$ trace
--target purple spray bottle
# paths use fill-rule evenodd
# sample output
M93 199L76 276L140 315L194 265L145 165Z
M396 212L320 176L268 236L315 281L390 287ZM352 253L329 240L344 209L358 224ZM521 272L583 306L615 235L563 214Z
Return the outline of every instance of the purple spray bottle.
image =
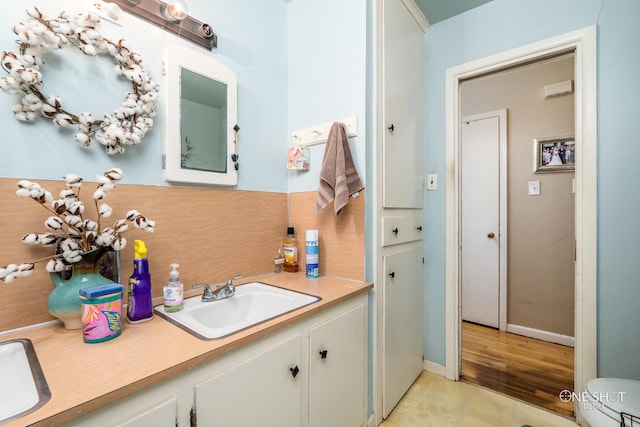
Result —
M134 271L129 280L127 317L127 321L131 323L135 323L151 319L153 314L151 280L148 263L146 246L142 240L134 240Z

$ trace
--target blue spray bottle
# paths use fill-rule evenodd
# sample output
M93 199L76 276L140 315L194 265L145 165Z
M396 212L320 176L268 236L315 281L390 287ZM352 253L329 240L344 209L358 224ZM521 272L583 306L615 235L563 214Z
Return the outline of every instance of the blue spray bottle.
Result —
M142 240L134 240L134 271L129 280L127 317L127 321L131 323L135 323L151 319L153 313L151 280L148 263L146 246Z

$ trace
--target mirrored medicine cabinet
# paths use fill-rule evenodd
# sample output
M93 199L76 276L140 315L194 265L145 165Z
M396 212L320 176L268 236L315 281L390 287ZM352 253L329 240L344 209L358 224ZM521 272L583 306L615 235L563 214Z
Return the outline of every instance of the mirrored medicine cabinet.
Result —
M165 54L165 86L166 90L165 145L164 180L171 182L206 184L231 186L237 184L237 171L231 158L234 151L234 127L237 122L237 80L234 72L208 54L181 47L169 46Z

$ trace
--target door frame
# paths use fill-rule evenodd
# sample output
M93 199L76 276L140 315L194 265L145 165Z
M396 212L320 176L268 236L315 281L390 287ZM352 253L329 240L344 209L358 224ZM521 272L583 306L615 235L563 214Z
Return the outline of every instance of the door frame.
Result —
M507 331L507 247L507 205L507 116L507 108L498 110L481 113L462 117L460 122L465 122L476 121L490 118L497 117L499 121L499 159L498 163L499 173L499 213L498 217L499 227L498 231L499 255L499 331ZM462 220L462 212L459 208L459 224ZM462 249L459 244L459 258ZM460 301L460 311L462 308L462 301ZM463 202L460 195L459 203Z
M446 378L458 381L461 346L460 292L459 271L459 150L460 122L459 85L461 80L570 51L575 51L575 136L578 149L575 166L575 246L576 250L575 271L575 330L574 391L580 392L589 380L596 377L597 370L597 157L597 34L596 25L587 27L447 69L445 85L446 129L446 170L453 172L446 175L446 243L445 340Z

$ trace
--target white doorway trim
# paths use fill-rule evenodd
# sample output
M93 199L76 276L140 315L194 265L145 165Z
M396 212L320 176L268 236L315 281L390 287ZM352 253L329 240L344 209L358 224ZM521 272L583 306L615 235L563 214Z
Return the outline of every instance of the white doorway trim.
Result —
M446 192L446 300L445 304L446 330L446 377L452 380L458 380L461 348L460 335L459 228L459 125L460 121L459 82L464 79L567 51L575 51L575 134L577 147L575 177L576 184L575 205L576 260L575 267L575 358L574 391L580 392L597 371L597 314L596 310L597 290L597 124L597 84L596 25L588 27L447 69L445 82L446 124Z
M507 240L507 145L507 109L501 109L462 117L462 122L468 122L481 120L498 117L499 151L498 170L499 180L499 216L498 220L499 226L498 232L499 250L499 279L498 292L499 296L498 307L499 314L498 325L500 331L507 331ZM462 307L462 300L459 305ZM461 216L459 221L462 221Z

